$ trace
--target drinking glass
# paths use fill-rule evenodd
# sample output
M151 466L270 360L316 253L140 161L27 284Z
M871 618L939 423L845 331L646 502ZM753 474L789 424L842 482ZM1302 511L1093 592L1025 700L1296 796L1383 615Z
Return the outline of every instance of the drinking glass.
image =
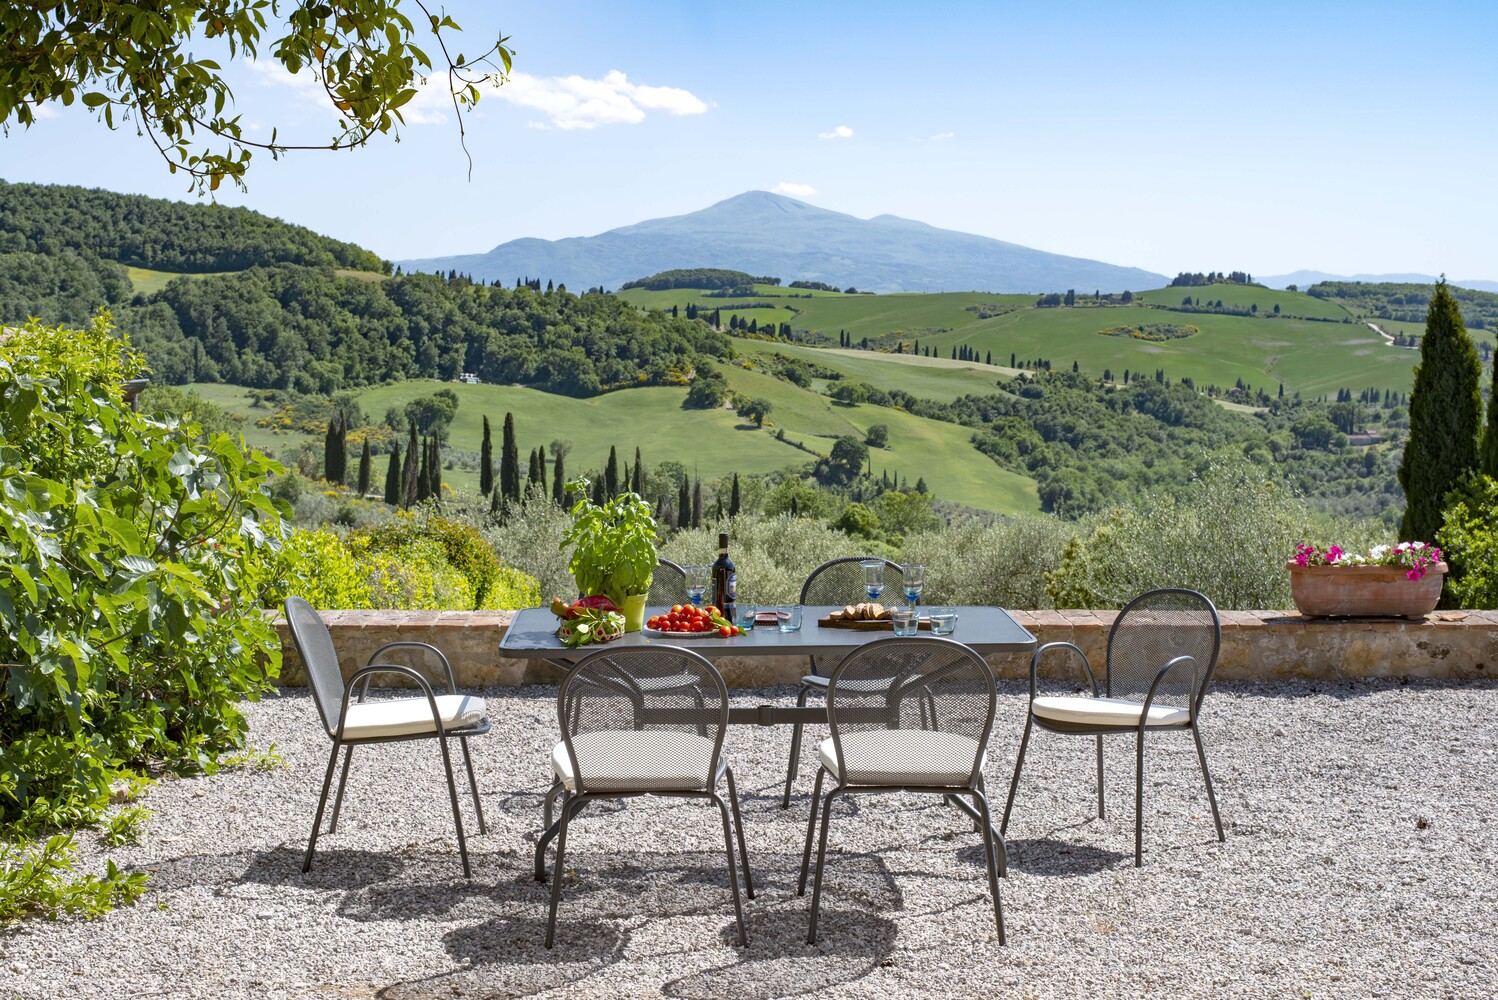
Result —
M755 605L741 601L737 604L734 624L745 632L753 630L758 610Z
M709 569L708 565L688 565L683 567L687 594L692 604L698 606L702 604L708 581Z
M916 636L919 631L919 621L916 612L913 607L908 609L894 609L891 613L894 635L903 637Z
M955 630L958 616L955 610L945 607L932 607L929 612L932 635L951 635Z
M911 563L903 566L903 592L912 609L916 608L923 590L924 565L919 563Z
M885 585L882 576L884 565L883 560L861 560L860 565L864 571L864 588L870 600L877 600L882 593Z
M796 632L800 630L802 625L802 616L803 610L801 605L778 606L776 613L779 631L783 633Z

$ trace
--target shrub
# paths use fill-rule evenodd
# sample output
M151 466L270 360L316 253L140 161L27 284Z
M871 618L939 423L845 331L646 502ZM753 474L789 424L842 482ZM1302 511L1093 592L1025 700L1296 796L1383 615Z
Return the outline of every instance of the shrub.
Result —
M1449 596L1456 607L1479 609L1498 608L1498 480L1481 474L1463 488L1448 495L1443 526L1437 535L1436 540L1448 561L1451 571L1444 582Z
M1039 515L1001 519L987 525L967 521L909 536L901 554L901 560L926 564L923 602L930 604L995 604L1010 608L1034 609L1052 606L1046 592L1046 575L1059 565L1063 548L1076 531L1075 524Z
M445 607L466 610L486 608L515 608L536 605L541 600L538 581L511 566L505 565L475 526L436 514L430 507L403 513L380 525L352 533L349 540L372 556L395 557L383 563L386 585L401 579L423 595L428 594L426 578L421 577L417 567L432 571L431 593L452 593L451 604L428 604L424 595L405 605L375 604L379 607ZM460 579L450 579L444 570L451 570Z

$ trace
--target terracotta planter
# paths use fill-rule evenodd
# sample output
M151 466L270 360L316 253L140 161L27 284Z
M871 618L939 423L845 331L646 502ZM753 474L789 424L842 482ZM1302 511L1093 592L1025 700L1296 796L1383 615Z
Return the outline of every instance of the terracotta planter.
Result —
M1436 609L1448 564L1442 562L1431 568L1418 580L1408 580L1405 568L1386 566L1298 566L1292 562L1287 565L1291 574L1292 598L1301 614L1308 617L1355 617L1362 616L1419 618Z

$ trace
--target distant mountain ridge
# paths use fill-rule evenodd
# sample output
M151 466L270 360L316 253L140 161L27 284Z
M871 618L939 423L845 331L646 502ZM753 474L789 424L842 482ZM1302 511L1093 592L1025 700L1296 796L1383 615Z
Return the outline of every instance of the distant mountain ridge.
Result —
M1385 283L1434 284L1438 280L1436 276L1412 273L1338 275L1330 273L1303 269L1289 274L1269 276L1260 276L1257 280L1269 288L1282 289L1293 283L1303 292L1309 286L1322 281ZM1478 291L1498 292L1498 281L1488 280L1463 280L1449 279L1451 285Z
M572 289L601 286L613 291L625 282L670 269L712 267L780 276L784 282L807 280L877 292L983 291L1024 293L1075 290L1115 292L1160 287L1168 278L1145 270L1046 252L986 237L944 229L887 214L865 220L764 191L750 191L686 215L648 220L593 236L550 241L526 237L504 243L485 253L399 261L404 270L466 273L479 280L510 282L523 275L566 283Z

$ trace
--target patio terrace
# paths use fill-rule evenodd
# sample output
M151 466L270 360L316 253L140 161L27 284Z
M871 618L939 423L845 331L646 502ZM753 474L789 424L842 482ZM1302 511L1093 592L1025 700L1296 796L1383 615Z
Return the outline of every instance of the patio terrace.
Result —
M805 946L807 899L794 896L816 741L810 737L792 810L778 808L788 729L731 728L726 746L738 777L758 898L745 904L751 945L737 950L717 816L702 804L652 798L590 808L573 827L556 950L543 949L546 891L529 873L556 726L553 687L487 689L495 731L472 742L490 833L478 836L465 802L476 878L462 880L437 748L428 741L360 750L338 834L322 838L313 872L298 872L328 747L308 693L297 689L248 707L254 745L284 757L285 766L160 783L143 800L156 813L140 846L108 852L83 833L85 857L153 871L150 893L97 923L30 924L0 937L0 997L310 997L713 996L1130 996L1148 993L1224 997L1490 997L1498 966L1492 915L1498 911L1498 685L1490 681L1220 682L1206 699L1202 724L1228 834L1217 844L1189 738L1157 738L1147 760L1144 868L1132 868L1132 740L1107 743L1109 818L1094 819L1091 742L1037 733L1009 831L1010 877L1002 883L1010 946L995 943L980 841L960 815L925 796L879 796L840 807L832 826L819 944ZM1022 684L1004 680L987 776L1000 809L1025 716ZM735 691L735 702L792 701L792 688Z

